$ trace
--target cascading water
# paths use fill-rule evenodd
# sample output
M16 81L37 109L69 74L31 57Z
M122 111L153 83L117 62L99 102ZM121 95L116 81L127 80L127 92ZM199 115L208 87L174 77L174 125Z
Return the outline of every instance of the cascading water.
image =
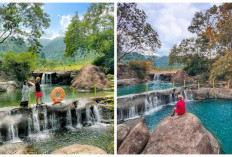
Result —
M159 102L158 97L156 95L153 99L153 108L157 107Z
M17 125L10 124L8 128L8 135L7 136L8 140L16 141L14 140L18 139L18 129Z
M28 135L30 136L32 133L31 126L32 128L32 120L29 116L28 121Z
M33 120L34 132L36 133L40 133L40 126L39 122L38 111L37 112L36 108L32 108L32 114Z
M145 111L147 112L153 108L152 99L149 94L147 96L146 94L145 103Z
M58 124L59 120L57 118L55 113L53 112L49 117L49 121L51 125L52 130L58 129L59 127L59 122Z
M97 123L100 123L102 118L100 111L100 110L99 106L95 105L94 104L93 110L95 117Z
M72 121L71 110L67 110L66 117L66 126L71 127L72 127Z
M77 128L81 128L83 126L82 123L81 110L78 110L76 107L75 111L76 111L77 122L76 126Z
M2 136L0 131L0 142L2 142L3 141Z
M173 103L173 97L171 93L169 96L169 103Z
M92 114L92 112L90 108L86 108L86 120L87 124L92 124L93 119Z
M44 123L43 130L47 130L48 128L48 124L47 113L47 109L44 105L43 107L43 111L44 119Z
M41 83L44 84L42 85L47 84L51 85L52 83L52 76L53 72L45 72L42 74Z
M161 74L154 74L153 81L160 81L161 79Z

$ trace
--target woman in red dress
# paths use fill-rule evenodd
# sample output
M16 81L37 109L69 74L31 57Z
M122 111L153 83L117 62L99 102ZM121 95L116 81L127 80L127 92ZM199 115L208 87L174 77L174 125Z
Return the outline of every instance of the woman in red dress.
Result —
M172 113L171 116L174 116L175 115L175 111L178 115L183 115L185 112L185 101L183 100L183 96L182 95L178 95L178 97L179 101L177 103L175 108L174 108Z

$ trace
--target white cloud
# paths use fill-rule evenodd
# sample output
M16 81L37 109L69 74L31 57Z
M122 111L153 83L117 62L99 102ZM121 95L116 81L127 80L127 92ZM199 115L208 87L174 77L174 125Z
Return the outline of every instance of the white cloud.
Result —
M65 15L67 16L64 15L61 17L60 24L64 31L65 31L68 26L71 22L71 15Z
M160 55L168 55L169 52L173 45L181 41L182 39L187 38L193 36L187 29L188 27L191 23L192 18L193 18L196 11L201 11L192 4L188 3L162 3L164 4L156 3L142 4L138 3L138 8L144 10L148 17L146 22L150 23L153 28L158 32L159 38L161 40L162 46L160 50L159 51Z

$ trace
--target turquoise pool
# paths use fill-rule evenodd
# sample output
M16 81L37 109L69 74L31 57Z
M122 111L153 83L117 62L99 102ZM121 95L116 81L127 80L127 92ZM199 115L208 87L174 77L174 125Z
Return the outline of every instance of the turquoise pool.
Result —
M117 89L117 96L129 95L130 94L141 93L146 92L147 85L148 87L148 91L161 90L172 88L173 88L173 84L171 82L163 81L152 81L150 82L139 84L129 86L119 87ZM176 82L175 87L180 87L185 85L182 83L177 83ZM188 84L186 83L186 85L190 85Z
M186 107L187 111L192 113L196 115L201 121L206 129L213 133L221 143L223 151L221 152L224 154L232 154L232 101L230 100L211 100L207 101L195 102L194 101L186 103ZM150 131L151 133L163 118L170 115L174 106L170 105L167 105L157 111L145 116L147 125Z

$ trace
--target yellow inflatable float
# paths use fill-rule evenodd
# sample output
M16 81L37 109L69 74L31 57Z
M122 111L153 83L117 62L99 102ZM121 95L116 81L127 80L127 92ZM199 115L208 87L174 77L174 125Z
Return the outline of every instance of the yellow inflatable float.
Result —
M54 89L53 90L51 93L51 98L53 102L57 103L61 102L64 98L65 97L65 93L63 89L60 87L58 87ZM58 92L60 95L61 96L57 98L56 95Z

